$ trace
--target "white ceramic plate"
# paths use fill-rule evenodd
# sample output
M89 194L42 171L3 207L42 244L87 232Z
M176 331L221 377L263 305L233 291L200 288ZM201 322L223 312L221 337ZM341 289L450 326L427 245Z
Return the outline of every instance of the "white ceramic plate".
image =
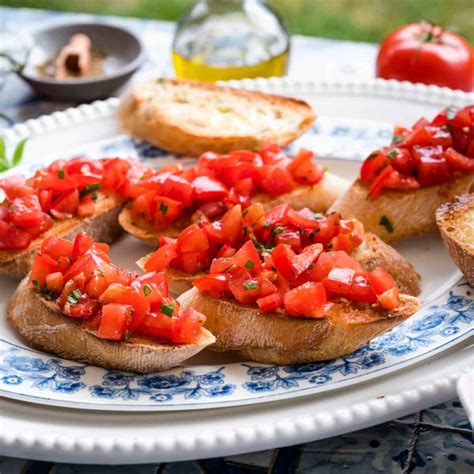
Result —
M474 303L468 287L451 261L439 237L434 234L402 243L399 248L413 263L423 278L423 309L404 324L348 356L331 362L296 366L272 366L247 362L206 351L189 361L186 365L159 375L141 376L112 372L67 361L31 350L23 345L3 320L0 332L0 391L5 397L54 406L121 411L149 411L183 410L207 408L206 417L220 407L237 406L241 408L219 410L219 419L243 409L241 405L268 404L255 409L250 406L244 410L273 413L267 421L273 420L279 410L273 402L284 399L285 410L290 406L314 405L318 401L333 399L342 393L355 394L363 387L377 387L383 379L396 394L396 385L390 385L389 380L401 379L415 389L419 385L404 375L453 355L461 368L474 312ZM316 126L292 147L301 145L314 149L331 171L351 179L356 175L360 159L376 147L387 143L394 123L411 123L423 115L431 117L445 105L462 105L474 101L474 96L438 88L379 81L361 84L294 82L285 80L245 81L234 85L302 97L312 103L319 116ZM5 133L6 140L12 144L26 136L30 137L25 160L26 171L54 158L82 154L91 156L120 155L152 160L159 166L170 158L151 146L133 141L120 133L114 115L116 99L57 113L16 126ZM112 247L112 254L119 263L132 268L135 260L148 250L129 236ZM0 312L5 312L5 305L16 283L3 278L0 282ZM444 393L434 390L432 396L424 401L427 406L453 392L451 385ZM179 415L184 424L187 416L192 420L199 416L197 411ZM38 416L51 410L29 407ZM282 438L271 438L274 445L286 443ZM404 404L399 410L411 411L414 405ZM8 436L20 435L13 424ZM167 436L180 438L179 433L172 431ZM7 402L9 406L24 407L16 402ZM382 416L390 418L389 406ZM74 417L73 410L60 411Z

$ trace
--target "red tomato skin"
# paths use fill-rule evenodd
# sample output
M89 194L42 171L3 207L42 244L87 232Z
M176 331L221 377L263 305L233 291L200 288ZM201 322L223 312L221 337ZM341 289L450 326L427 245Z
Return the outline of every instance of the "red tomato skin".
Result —
M180 344L193 344L198 342L200 338L202 325L205 320L205 316L189 307L182 308L177 316L172 318L174 321L172 337L172 342Z
M421 23L415 23L400 27L388 35L383 41L377 56L376 65L376 76L386 79L406 80L411 82L438 85L469 92L474 89L474 54L473 49L469 43L457 34L442 30L438 27ZM420 38L425 37L431 33L433 40L423 42Z
M136 332L146 335L154 337L161 341L166 342L171 342L173 331L174 320L170 317L161 313L157 312L149 312L145 317L138 327Z
M133 310L133 308L129 305L124 304L110 303L102 307L102 316L100 326L98 332L99 337L105 339L119 341L123 340L127 331Z
M320 283L308 282L288 292L284 296L284 304L285 310L288 316L297 317L324 317L325 313L321 311L323 306L327 301L326 292L324 286Z

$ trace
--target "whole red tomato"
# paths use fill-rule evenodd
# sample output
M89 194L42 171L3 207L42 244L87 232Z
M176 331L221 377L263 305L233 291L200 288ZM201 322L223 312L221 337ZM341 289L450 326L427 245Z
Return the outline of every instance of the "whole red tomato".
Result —
M376 63L376 73L377 77L444 86L471 92L474 88L474 52L472 46L464 39L458 35L442 29L441 27L425 23L417 23L402 26L387 36L381 44Z

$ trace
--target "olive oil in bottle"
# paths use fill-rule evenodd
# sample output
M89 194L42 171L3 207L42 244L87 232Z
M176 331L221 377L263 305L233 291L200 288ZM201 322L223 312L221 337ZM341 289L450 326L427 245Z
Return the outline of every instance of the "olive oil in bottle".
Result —
M182 78L213 82L219 80L225 80L260 77L283 76L287 71L289 52L289 35L276 13L260 0L201 0L196 2L180 21L173 42L172 57L176 75Z

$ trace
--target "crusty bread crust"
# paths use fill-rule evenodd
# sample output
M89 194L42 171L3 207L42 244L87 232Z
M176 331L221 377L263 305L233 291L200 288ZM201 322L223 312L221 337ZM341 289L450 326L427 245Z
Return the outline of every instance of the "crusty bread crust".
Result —
M421 290L421 280L411 264L400 254L393 248L384 242L374 234L368 233L365 237L365 241L356 249L351 254L366 270L371 271L379 266L388 271L394 278L401 293L416 296L420 294ZM192 282L197 278L204 275L205 273L191 275L169 267L166 271L168 278L170 292L175 295L180 295L192 288ZM152 254L148 254L137 261L137 265L144 271L145 263Z
M123 233L123 230L118 223L118 217L124 200L114 196L106 196L100 193L93 216L85 218L76 217L64 220L53 219L54 223L52 227L44 234L33 241L27 249L16 251L0 251L0 273L15 278L22 278L30 271L34 256L40 248L43 241L52 236L62 237L72 240L77 233L82 232L86 232L96 241L107 243L111 243L118 239Z
M224 153L238 149L255 150L270 142L283 146L293 141L307 130L316 119L311 106L304 101L292 98L239 90L196 81L177 79L159 79L140 84L123 96L118 109L118 116L123 128L134 136L147 141L169 152L182 155L197 156L210 150L220 153Z
M380 313L365 305L357 307L348 303L335 303L328 318L291 318L275 313L262 315L255 307L244 306L232 301L219 300L203 294L194 288L177 298L181 303L207 315L205 326L216 336L216 343L209 348L219 351L236 351L245 358L263 363L280 364L292 364L313 362L332 359L351 353L365 343L396 326L415 313L419 307L419 301L413 297L401 294L401 306L393 311Z
M127 342L115 342L98 338L90 327L88 320L68 317L62 314L55 304L41 298L28 287L28 276L20 284L10 301L7 312L8 320L29 345L55 355L87 364L100 366L108 369L147 373L166 370L179 364L200 351L215 340L212 334L203 328L201 339L198 344L167 345L161 344L150 338L142 337L133 337Z
M436 228L435 212L440 205L458 195L470 192L474 187L474 174L467 174L451 183L428 187L413 191L399 191L395 190L385 191L374 200L367 197L368 188L359 180L355 181L346 193L334 202L328 212L336 211L345 216L354 216L362 222L366 231L376 234L386 242L391 242L426 233ZM394 227L392 234L380 222L384 215Z
M470 285L474 288L474 193L459 196L448 202L440 206L436 212L436 221L444 241L453 260L466 277Z
M287 203L297 210L307 207L314 212L325 212L334 201L348 189L349 183L345 180L329 173L325 173L321 181L313 186L298 186L294 191L275 197L262 193L257 195L252 198L253 203L262 203L266 211L280 204ZM123 229L129 234L150 244L158 245L161 235L174 238L178 237L180 233L190 222L186 218L162 231L158 232L151 230L151 228L143 227L133 220L130 210L133 203L129 203L123 207L119 217L119 222Z

